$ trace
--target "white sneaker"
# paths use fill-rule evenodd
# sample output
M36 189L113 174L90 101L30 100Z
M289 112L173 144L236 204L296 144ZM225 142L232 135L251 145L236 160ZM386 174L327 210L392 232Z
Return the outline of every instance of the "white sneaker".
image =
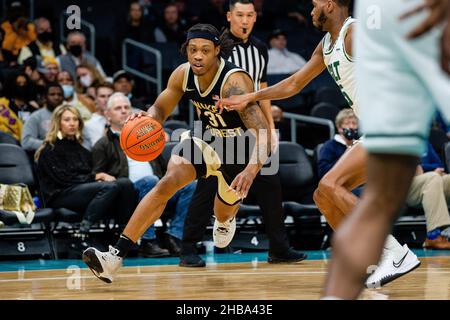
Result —
M98 278L103 281L110 284L113 280L114 276L122 265L122 257L117 256L118 250L110 245L109 247L109 252L101 252L95 248L91 247L85 250L82 255L83 260L94 274Z
M384 250L379 264L375 272L370 275L365 284L367 288L375 288L380 287L408 273L418 267L421 263L415 254L410 250L406 244L405 244L401 250Z
M221 223L216 219L214 223L213 236L214 245L219 248L224 248L229 245L229 244L233 238L236 228L236 220L234 216L232 219L223 223Z

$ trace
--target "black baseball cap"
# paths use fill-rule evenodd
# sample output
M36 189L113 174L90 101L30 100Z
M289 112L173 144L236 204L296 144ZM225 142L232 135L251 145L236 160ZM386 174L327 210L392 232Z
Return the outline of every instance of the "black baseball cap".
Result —
M286 33L283 30L279 29L275 29L269 36L268 40L270 41L271 40L274 38L278 37L278 36L282 35L286 37Z
M115 82L122 78L126 78L129 81L133 81L133 76L129 73L124 70L120 70L115 73L114 72L113 78L113 82Z

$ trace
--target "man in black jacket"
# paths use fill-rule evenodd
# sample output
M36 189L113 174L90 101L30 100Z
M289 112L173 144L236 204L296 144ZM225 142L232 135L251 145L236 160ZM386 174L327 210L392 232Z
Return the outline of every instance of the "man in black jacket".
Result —
M107 105L106 116L111 126L107 131L106 135L97 142L92 149L93 157L94 172L105 172L115 177L128 177L134 184L135 188L139 195L140 200L155 186L161 177L165 174L166 168L166 163L161 155L157 158L149 163L135 161L127 157L121 148L119 138L120 132L126 120L131 113L131 104L128 98L122 93L115 93L109 99ZM160 248L156 240L154 226L151 226L143 235L141 241L141 251L144 256L149 257L156 257L169 256L169 251L173 255L179 255L184 222L192 195L196 186L196 181L189 184L180 190L170 199L169 204L174 206L174 213L171 219L171 223L167 230L167 242L168 250Z

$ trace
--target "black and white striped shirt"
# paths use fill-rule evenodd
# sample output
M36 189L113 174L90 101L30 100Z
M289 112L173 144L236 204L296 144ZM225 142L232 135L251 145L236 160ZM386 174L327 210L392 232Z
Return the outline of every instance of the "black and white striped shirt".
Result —
M230 56L225 58L229 61L248 72L254 81L256 91L260 90L260 83L267 82L267 72L268 54L268 50L265 44L254 36L250 36L247 42L243 43L241 39L234 37L230 32L230 36L236 43Z

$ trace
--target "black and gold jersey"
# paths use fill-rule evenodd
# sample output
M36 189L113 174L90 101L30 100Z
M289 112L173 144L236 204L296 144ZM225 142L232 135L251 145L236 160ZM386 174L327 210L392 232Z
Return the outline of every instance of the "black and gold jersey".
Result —
M236 72L243 72L247 74L247 72L241 69L230 62L221 58L219 68L213 80L208 88L203 93L200 90L197 76L193 73L188 63L185 73L183 85L183 89L186 97L190 99L197 110L197 114L202 122L203 133L208 129L213 137L228 138L234 138L242 135L247 129L236 111L223 111L220 115L218 109L216 109L213 96L217 96L221 97L223 87L230 75Z

